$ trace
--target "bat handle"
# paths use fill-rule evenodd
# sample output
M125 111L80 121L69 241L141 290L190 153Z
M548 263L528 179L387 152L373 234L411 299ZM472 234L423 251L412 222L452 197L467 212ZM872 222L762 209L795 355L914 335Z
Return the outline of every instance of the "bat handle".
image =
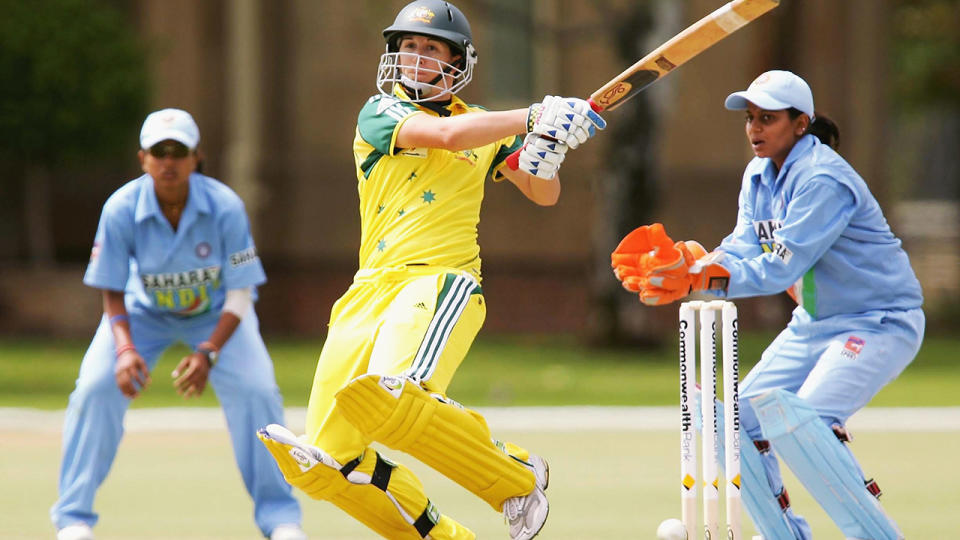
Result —
M520 149L514 152L507 157L505 161L506 165L512 170L518 170L519 166L519 157L522 147ZM602 112L604 108L596 103L591 97L587 101L593 110L598 113Z
M506 158L505 162L508 168L515 171L519 169L519 157L523 147L512 153Z

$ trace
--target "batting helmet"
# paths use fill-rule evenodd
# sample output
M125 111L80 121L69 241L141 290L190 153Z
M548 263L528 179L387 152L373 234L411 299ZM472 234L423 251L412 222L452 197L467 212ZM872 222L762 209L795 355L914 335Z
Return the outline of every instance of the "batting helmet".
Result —
M419 34L442 39L450 44L453 49L464 58L464 62L470 62L470 57L475 63L476 53L473 47L471 28L464 14L454 4L441 0L417 0L404 7L398 14L393 24L382 31L387 44L387 51L392 52L397 51L400 37L407 34Z

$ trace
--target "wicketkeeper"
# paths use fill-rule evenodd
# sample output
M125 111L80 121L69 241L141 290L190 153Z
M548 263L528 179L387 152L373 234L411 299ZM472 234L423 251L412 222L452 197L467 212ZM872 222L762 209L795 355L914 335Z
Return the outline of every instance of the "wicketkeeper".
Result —
M641 227L624 238L611 257L616 276L647 305L664 305L698 291L729 299L788 292L798 303L790 322L763 354L758 364L744 379L741 389L742 428L754 443L741 445L744 505L766 540L811 538L808 523L791 511L775 455L786 463L841 529L846 538L895 540L904 536L878 503L879 489L861 470L846 444L850 438L843 424L914 359L925 333L921 288L898 238L893 234L866 183L836 151L840 134L834 123L815 112L812 92L805 81L789 71L769 71L756 78L746 90L728 95L726 108L745 111L745 133L756 156L743 173L736 227L711 254L696 242L672 242L659 224Z

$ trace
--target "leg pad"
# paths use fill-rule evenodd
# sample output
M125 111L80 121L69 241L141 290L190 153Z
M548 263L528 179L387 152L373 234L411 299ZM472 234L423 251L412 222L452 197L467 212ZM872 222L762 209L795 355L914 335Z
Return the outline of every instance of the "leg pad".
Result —
M369 448L361 458L342 466L318 448L303 444L289 431L279 425L271 425L258 431L257 435L273 456L287 481L315 499L329 501L385 538L404 540L420 540L429 537L435 540L473 540L475 535L457 522L440 514L424 493L421 485L412 472L383 458Z
M751 400L761 426L764 437L770 441L777 454L791 469L840 529L846 537L882 540L901 540L903 536L896 524L883 510L877 499L869 490L857 464L833 430L827 426L816 411L795 394L778 388Z
M810 528L803 519L793 515L790 509L789 499L786 490L782 489L778 495L774 495L766 474L761 455L769 450L769 444L765 441L751 441L748 435L742 432L740 452L741 474L741 495L745 509L764 540L793 540L804 537L804 532ZM718 433L724 433L723 403L717 400ZM719 465L723 468L725 451L723 436L720 436L718 445L719 455ZM700 416L696 414L696 421L698 429L701 421ZM791 517L796 520L796 524L791 523Z
M507 498L528 494L533 490L535 481L533 474L517 459L497 447L482 416L436 394L430 394L413 381L405 378L368 374L354 379L336 395L336 410L366 436L390 447L412 455L483 499L495 509L501 512L503 503Z

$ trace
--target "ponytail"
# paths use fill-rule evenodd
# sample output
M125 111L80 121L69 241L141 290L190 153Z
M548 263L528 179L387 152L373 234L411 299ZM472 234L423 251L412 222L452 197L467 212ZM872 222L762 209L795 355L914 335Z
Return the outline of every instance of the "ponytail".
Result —
M815 113L815 119L807 128L804 134L811 134L815 136L824 144L829 146L835 151L839 149L840 139L839 129L835 122L825 116ZM789 108L788 113L791 120L797 118L802 112L795 108Z

